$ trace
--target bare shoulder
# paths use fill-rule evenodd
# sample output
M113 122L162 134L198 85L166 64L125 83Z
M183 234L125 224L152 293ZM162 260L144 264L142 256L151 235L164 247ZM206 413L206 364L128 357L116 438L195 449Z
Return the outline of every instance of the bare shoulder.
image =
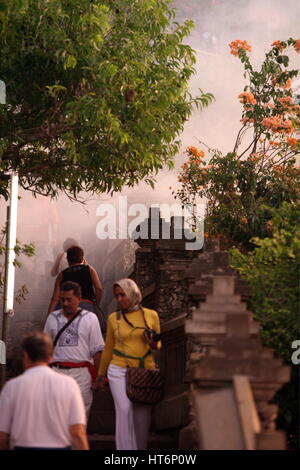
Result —
M98 276L97 272L95 268L89 264L86 266L88 266L90 271L91 275L95 275Z

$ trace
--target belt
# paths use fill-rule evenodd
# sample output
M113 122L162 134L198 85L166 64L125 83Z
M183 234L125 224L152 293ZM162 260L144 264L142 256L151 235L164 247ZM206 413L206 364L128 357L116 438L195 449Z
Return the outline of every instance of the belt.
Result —
M88 299L81 298L80 302L81 301L82 302L86 302L94 305L95 303L95 302Z
M83 361L85 362L74 363L70 362L55 362L50 364L50 368L55 367L59 369L69 369L87 367L91 376L92 382L94 382L96 378L97 375L96 370L94 365L87 361Z
M58 363L54 363L50 365L51 369L53 367L60 369L70 369L74 367L62 365Z
M135 359L139 361L139 366L140 368L144 368L145 367L145 363L144 362L146 357L150 354L151 354L151 350L148 350L145 354L144 356L140 357L131 356L127 355L120 351L116 349L113 349L113 353L118 356L121 357L129 358L131 359Z

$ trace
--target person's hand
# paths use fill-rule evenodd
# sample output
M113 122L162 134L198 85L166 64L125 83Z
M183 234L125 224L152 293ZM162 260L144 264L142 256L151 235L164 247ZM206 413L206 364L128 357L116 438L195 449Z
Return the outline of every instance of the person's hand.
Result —
M108 383L108 379L104 376L97 376L96 380L95 381L92 385L92 390L97 391L103 392L105 389L105 387Z
M146 331L147 330L145 330L142 335L143 340L150 346L150 349L155 350L157 349L157 342L153 340L152 335L148 335Z

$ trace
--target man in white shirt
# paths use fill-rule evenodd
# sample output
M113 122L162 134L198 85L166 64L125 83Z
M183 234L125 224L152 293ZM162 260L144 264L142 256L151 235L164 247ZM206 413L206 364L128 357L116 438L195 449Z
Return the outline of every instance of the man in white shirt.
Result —
M31 449L58 450L68 449L89 450L86 432L86 419L84 406L80 390L74 379L60 375L51 370L48 366L51 361L53 348L51 339L44 332L33 332L22 341L23 357L23 365L25 372L19 376L8 381L3 388L0 397L0 449Z
M86 409L87 418L88 418L93 398L91 387L100 363L101 353L104 348L104 343L98 319L94 313L86 310L80 309L79 305L81 298L81 289L78 283L68 281L61 285L61 301L62 309L52 312L48 317L43 331L50 336L54 343L54 347L53 362L51 366L54 370L60 373L71 376L76 380L81 390ZM55 341L57 335L67 323L72 321Z

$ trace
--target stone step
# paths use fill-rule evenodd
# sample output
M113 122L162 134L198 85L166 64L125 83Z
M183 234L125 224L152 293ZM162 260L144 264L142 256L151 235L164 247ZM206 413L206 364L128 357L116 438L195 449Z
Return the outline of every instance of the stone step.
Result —
M171 431L168 433L150 433L148 444L148 450L165 450L169 451L178 449L178 431ZM98 434L89 434L88 438L91 450L115 450L115 438L114 434L108 434L104 435Z
M215 335L226 335L228 327L226 321L223 322L221 319L226 314L213 314L209 313L211 314L202 315L192 319L193 320L187 320L185 326L185 332L188 334L195 334L212 336ZM260 327L259 323L253 321L249 315L249 334L253 336L254 335L258 335ZM200 343L203 343L202 338Z
M110 390L106 389L105 391L100 393L95 391L93 394L93 401L88 424L88 433L92 435L96 434L109 435L113 434L115 430L115 411L113 399Z
M92 450L116 450L115 443L115 436L113 435L106 435L92 434L88 434L88 439L91 451Z
M204 303L203 303L199 306L198 315L213 313L214 314L219 314L217 313L223 314L246 313L247 309L247 307L245 303L238 303L240 304L233 303L229 303L223 304L215 302L216 303L210 303L206 302ZM195 310L193 314L197 316L197 310Z
M232 304L239 304L241 303L241 299L240 295L233 295L231 294L227 295L215 294L213 295L207 295L206 298L206 303L222 304L223 307L223 305Z

